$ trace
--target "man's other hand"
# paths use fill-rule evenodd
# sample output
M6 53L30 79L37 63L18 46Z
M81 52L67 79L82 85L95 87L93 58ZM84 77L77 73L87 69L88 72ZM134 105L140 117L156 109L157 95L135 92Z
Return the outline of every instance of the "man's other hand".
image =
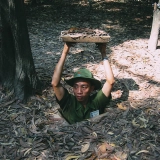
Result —
M66 44L69 48L72 47L73 47L77 44L74 42L66 42Z
M63 53L68 54L70 47L73 47L76 43L71 42L67 42L64 44Z
M102 57L103 59L106 55L106 43L96 43L96 44L102 55Z

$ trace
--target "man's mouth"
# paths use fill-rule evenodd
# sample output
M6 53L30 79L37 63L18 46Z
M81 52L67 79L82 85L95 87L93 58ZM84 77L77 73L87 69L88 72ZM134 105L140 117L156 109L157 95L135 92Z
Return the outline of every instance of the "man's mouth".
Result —
M83 97L81 96L76 96L77 98L77 100L82 100Z

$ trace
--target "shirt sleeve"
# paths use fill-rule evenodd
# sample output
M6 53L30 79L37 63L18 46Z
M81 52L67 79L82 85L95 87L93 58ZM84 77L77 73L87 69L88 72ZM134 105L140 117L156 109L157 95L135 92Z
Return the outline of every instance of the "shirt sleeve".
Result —
M97 105L99 109L100 114L104 113L104 110L109 103L112 97L111 98L111 93L109 97L106 97L104 93L103 93L101 89L95 96L94 99L94 101Z
M65 92L63 98L59 101L56 96L56 100L62 110L64 110L66 106L66 104L68 104L69 99L70 101L70 95L67 89L64 88Z

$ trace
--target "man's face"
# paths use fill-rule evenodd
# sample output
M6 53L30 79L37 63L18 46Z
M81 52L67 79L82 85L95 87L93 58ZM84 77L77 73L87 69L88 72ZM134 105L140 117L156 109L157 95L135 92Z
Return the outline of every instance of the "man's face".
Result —
M77 80L74 82L73 89L74 94L79 102L83 103L83 104L87 103L88 99L88 96L89 98L91 92L94 90L94 86L91 86L91 83L89 81L82 79L78 79L80 80Z

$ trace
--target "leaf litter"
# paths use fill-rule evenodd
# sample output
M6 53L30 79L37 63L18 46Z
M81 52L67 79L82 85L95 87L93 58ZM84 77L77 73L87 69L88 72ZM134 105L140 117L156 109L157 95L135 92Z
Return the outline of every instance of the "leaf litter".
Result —
M160 76L159 65L160 51L158 48L154 53L147 50L147 44L150 32L152 19L152 10L151 6L144 6L145 10L139 9L141 6L132 7L134 4L117 3L102 1L94 1L91 9L89 11L89 3L80 3L81 1L71 0L61 4L61 10L56 10L59 6L58 1L51 2L51 6L47 7L40 5L33 7L27 7L27 17L31 46L36 69L39 78L46 86L41 95L32 96L28 103L24 104L13 98L13 92L7 93L0 86L0 158L3 159L62 159L71 160L69 159L88 160L98 159L105 160L124 160L131 159L135 160L144 159L148 160L153 159L158 159L160 155ZM107 45L107 52L116 80L115 84L112 91L112 100L110 104L106 109L106 113L98 117L70 125L61 117L58 111L59 107L56 103L54 93L50 85L51 80L54 68L60 57L64 44L59 38L61 31L75 27L82 28L94 28L98 29L102 27L111 36L111 40ZM65 87L72 93L71 88L65 84L64 79L71 77L73 72L80 67L85 67L92 71L95 77L104 82L104 73L100 55L94 44L77 43L71 50L67 58L63 73L62 82Z

